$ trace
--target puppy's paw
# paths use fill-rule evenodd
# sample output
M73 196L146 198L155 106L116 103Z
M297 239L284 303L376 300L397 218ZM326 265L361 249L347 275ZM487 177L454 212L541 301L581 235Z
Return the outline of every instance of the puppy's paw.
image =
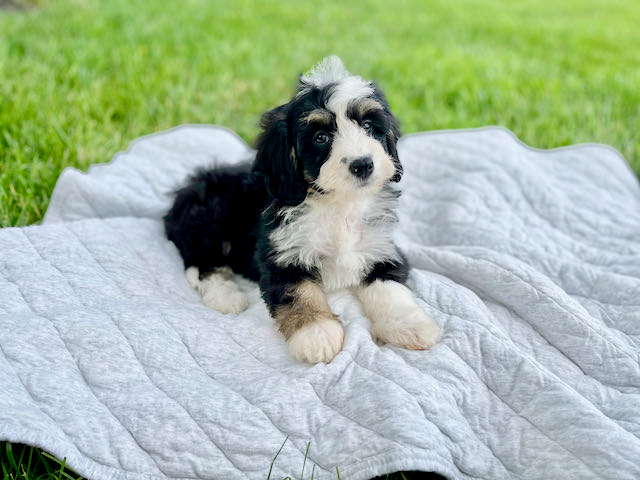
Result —
M423 312L421 308L416 308L397 315L387 319L377 321L373 323L371 331L372 336L385 343L389 343L406 349L417 350L425 350L435 345L440 337L441 329L440 325L431 317Z
M249 302L247 297L244 293L240 291L237 285L233 280L233 273L228 269L221 269L200 280L198 267L189 267L185 272L186 279L190 286L200 294L203 304L224 314L238 314L244 311L248 308Z
M340 322L334 318L328 317L321 317L314 321L306 324L296 331L288 340L289 350L293 357L301 361L312 363L329 362L341 351L344 339L344 331Z
M248 308L249 302L246 294L238 290L234 284L234 288L212 288L206 289L201 292L203 303L207 306L218 311L223 314L240 314Z

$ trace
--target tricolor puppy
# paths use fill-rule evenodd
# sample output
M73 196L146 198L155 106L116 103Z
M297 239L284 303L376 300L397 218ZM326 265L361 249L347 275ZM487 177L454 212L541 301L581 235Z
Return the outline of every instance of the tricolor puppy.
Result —
M395 147L399 136L398 125L382 92L377 85L347 72L338 57L328 57L300 79L297 94L290 102L264 114L261 125L263 130L257 141L257 154L254 164L196 172L186 187L178 191L174 205L165 218L166 233L182 253L188 282L199 291L205 304L223 313L239 313L248 307L248 300L233 281L233 272L259 282L262 296L295 358L308 362L329 362L341 351L344 336L343 325L327 304L325 293L337 289L350 289L361 301L364 311L372 323L371 334L380 341L411 349L428 349L438 340L440 326L418 307L411 292L405 285L409 271L405 259L393 242L392 235L397 223L396 209L399 193L393 184L401 179L402 167Z

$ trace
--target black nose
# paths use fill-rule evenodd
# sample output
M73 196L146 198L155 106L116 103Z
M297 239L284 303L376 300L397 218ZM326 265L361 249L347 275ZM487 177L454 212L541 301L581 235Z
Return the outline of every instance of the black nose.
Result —
M373 171L374 167L372 158L367 156L368 157L362 157L354 160L350 163L349 168L350 172L355 176L361 179L365 179L369 177Z

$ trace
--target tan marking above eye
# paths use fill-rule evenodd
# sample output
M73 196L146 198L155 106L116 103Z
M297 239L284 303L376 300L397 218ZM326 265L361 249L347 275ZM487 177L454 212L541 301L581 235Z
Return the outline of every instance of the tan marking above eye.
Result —
M355 103L358 113L360 117L364 117L365 115L374 111L383 110L383 108L381 104L375 100L370 98L367 98L356 101Z
M331 124L332 117L331 113L326 110L322 109L316 109L303 116L301 120L306 122L307 124L312 122L321 123L327 125Z

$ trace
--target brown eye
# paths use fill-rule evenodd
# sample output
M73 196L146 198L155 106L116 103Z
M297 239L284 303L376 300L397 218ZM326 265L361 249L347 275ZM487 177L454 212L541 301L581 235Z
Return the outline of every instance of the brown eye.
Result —
M365 120L362 124L362 127L369 135L372 131L372 122L369 120Z
M323 144L327 143L329 141L329 137L325 132L321 131L319 132L318 132L314 135L313 140L315 143L320 145Z

